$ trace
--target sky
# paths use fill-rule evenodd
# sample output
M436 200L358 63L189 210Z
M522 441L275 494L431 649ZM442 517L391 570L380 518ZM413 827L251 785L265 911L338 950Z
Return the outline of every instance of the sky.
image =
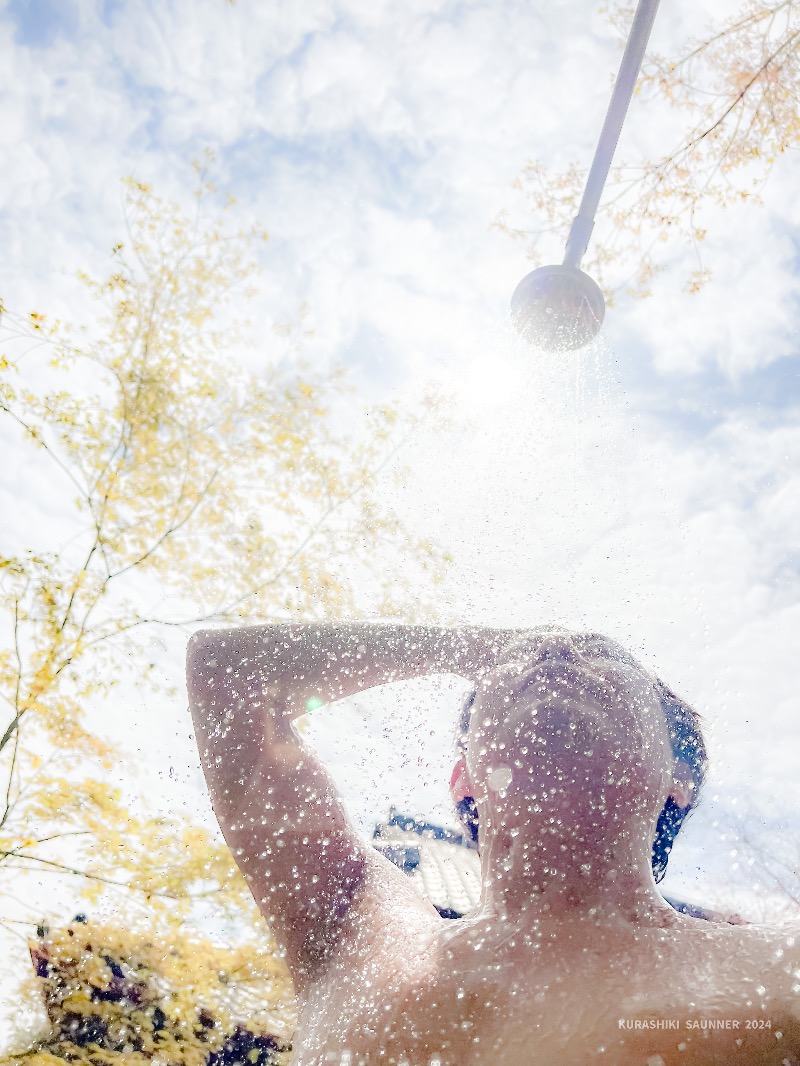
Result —
M673 861L668 888L701 899L731 897L736 862L726 828L740 815L784 840L797 827L797 637L800 618L796 518L800 501L798 237L800 162L790 154L780 160L758 204L707 210L703 260L713 279L697 296L683 293L684 278L696 265L690 248L667 242L649 300L618 296L597 345L580 355L556 358L533 352L512 335L506 315L510 294L530 267L523 247L492 225L501 211L531 230L540 226L513 182L531 158L556 166L590 161L623 43L595 3L581 0L409 0L400 6L375 0L237 0L0 0L0 293L8 307L76 320L87 308L75 271L103 272L122 229L120 178L130 174L184 203L191 197L193 159L215 152L214 179L237 197L236 217L269 230L252 332L259 339L306 308L306 356L317 366L345 363L362 397L405 405L431 381L452 401L453 425L422 430L406 449L404 486L385 491L414 527L436 535L453 550L454 566L441 592L442 612L450 621L522 626L553 621L605 631L626 644L706 715L712 764L707 796ZM454 687L434 685L365 698L336 721L319 722L319 740L365 828L392 803L444 819ZM163 660L164 682L178 686L169 727L157 724L143 694L130 691L108 729L138 757L140 780L156 781L164 804L198 803L202 782L180 690L182 650L177 639ZM27 455L4 429L3 444L15 457L0 470L0 505L12 542L61 528L40 479L26 475ZM617 158L664 151L680 136L681 119L654 97L641 97L632 104ZM666 54L729 10L721 0L678 0L658 15L651 47ZM557 261L565 234L546 239L543 250Z

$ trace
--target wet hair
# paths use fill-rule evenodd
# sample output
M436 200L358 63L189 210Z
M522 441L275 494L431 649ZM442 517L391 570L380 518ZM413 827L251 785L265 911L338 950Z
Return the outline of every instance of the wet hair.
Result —
M684 764L690 771L692 783L692 794L690 802L684 807L679 806L672 797L668 797L658 819L652 854L652 864L655 881L660 882L665 874L670 853L675 839L685 819L697 804L705 779L708 762L699 713L676 695L660 680L656 679L654 687L665 716L671 746L675 762Z
M654 688L664 713L674 759L689 768L693 787L691 802L682 808L670 795L659 815L652 850L652 867L655 881L660 882L664 877L672 847L686 817L697 804L707 770L707 756L702 732L700 714L677 696L660 680L654 679ZM459 819L469 839L477 846L478 840L478 811L474 798L467 796L455 805ZM456 737L456 748L459 755L466 754L468 733L477 690L473 690L463 702L458 722Z

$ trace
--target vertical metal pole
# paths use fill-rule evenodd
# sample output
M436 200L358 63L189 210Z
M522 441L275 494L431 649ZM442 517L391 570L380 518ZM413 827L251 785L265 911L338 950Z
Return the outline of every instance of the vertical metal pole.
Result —
M573 222L567 242L563 265L578 268L588 245L594 224L594 219L630 102L658 8L660 0L639 0L631 29L583 195L579 211Z

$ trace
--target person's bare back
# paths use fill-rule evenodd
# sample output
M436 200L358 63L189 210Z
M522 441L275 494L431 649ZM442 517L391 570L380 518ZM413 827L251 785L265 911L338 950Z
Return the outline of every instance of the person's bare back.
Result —
M343 943L325 974L308 991L295 1046L297 1066L324 1063L406 1063L410 1066L580 1066L603 1062L619 1066L728 1066L735 1063L793 1066L800 1064L800 993L790 991L798 982L800 931L742 928L678 916L662 928L609 929L602 921L574 929L567 924L553 935L531 930L504 943L479 920L449 921L430 914L420 915L412 902L408 917L395 908L375 936L370 923Z
M390 1063L409 1066L565 1066L607 1062L612 1066L692 1066L739 1063L800 1066L800 930L708 923L676 913L654 889L648 847L657 810L667 794L681 797L649 675L563 633L546 637L481 630L449 631L387 627L275 627L202 634L189 653L189 685L200 750L220 825L262 911L286 950L302 1008L291 1059L296 1066ZM288 727L310 697L332 700L395 678L447 671L478 679L480 692L461 775L481 812L482 901L474 915L455 921L441 918L404 875L357 837L323 768Z

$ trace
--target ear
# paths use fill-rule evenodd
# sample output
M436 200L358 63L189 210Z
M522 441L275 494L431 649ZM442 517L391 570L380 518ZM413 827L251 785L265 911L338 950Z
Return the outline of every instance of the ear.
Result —
M474 791L467 767L465 758L462 754L458 759L455 765L451 776L450 785L450 790L453 801L456 805L465 798L474 796Z
M690 767L682 760L677 760L673 767L673 779L670 789L669 795L679 807L684 808L691 805L695 798L695 786Z

